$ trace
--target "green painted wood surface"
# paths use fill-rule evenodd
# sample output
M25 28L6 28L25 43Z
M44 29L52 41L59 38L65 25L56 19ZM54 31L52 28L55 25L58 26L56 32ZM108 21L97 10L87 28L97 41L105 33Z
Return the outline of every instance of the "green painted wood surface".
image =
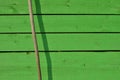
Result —
M45 46L45 47L48 46L49 48L49 50L120 50L120 34L97 34L99 35L93 34L49 34L45 35L42 35L47 37L47 42L43 37L42 39L41 35L37 35L38 40L39 50L44 50L44 47ZM11 50L13 51L18 50L16 51L23 50L34 50L33 47L33 43L31 34L9 34L5 35L0 35L1 39L0 40L0 44L3 46L0 46L0 51L5 51L5 50L9 51ZM43 47L43 43L44 45L44 46Z
M41 64L42 68L43 80L48 80L47 77L48 79L47 65L50 64L52 65L50 66L49 67L50 71L51 71L52 71L52 76L53 80L78 80L82 79L87 80L118 80L120 77L120 64L119 66L120 60L120 55L119 51L118 53L112 52L114 53L77 53L74 52L70 53L50 53L50 57L51 63L47 63L46 55L43 53L41 53ZM3 54L5 53L0 53L0 80L6 80L10 79L11 80L37 80L37 75L35 59L35 55L32 53L27 54L23 53L19 54L15 53L9 53Z
M50 1L39 0L35 0L33 1L34 13L40 14L42 12L44 14L82 14L84 13L89 14L87 13L94 14L120 14L120 8L119 10L120 4L119 6L120 2L119 0L88 0L90 1L86 0L58 0L52 1L48 0ZM0 14L28 14L28 9L27 0L1 0L0 3ZM41 6L41 11L39 10L39 6ZM36 8L37 6L37 10Z
M0 53L0 80L9 80L7 79L12 80L34 80L32 79L37 80L37 70L36 72L37 68L36 70L35 56L33 55L20 54L16 53L10 53L12 54L6 53Z
M41 26L45 28L45 31L46 32L119 32L120 30L120 21L119 23L120 19L120 16L96 16L98 15L94 16L88 16L90 15L82 16L82 15L80 16L76 15L78 16L73 15L73 16L68 15L66 16L60 16L56 15L58 16L52 15L54 16L50 16L46 15L48 16L43 16L43 23L44 25L41 24L41 19L36 16L35 17L35 23L36 31L38 32L42 31L43 33L44 31L40 30L42 28L40 28ZM31 32L29 17L30 16L0 16L0 32ZM40 19L40 21L37 20ZM39 22L40 24L37 23Z
M41 53L40 57L41 62L42 74L43 80L120 80L120 52L59 52L62 50L120 50L120 34L93 34L76 34L78 33L72 34L55 34L51 34L37 34L39 50L55 50L60 51L55 53L45 52L47 53ZM42 17L39 15L34 15L36 30L38 32L120 32L120 19L119 15L104 15L107 14L120 14L120 1L118 0L81 0L57 0L53 1L47 0L49 1L41 0L33 0L33 10L34 14L98 14L100 15L42 15ZM0 0L0 76L0 80L37 80L37 70L36 66L35 55L29 52L23 53L19 53L15 52L11 53L5 53L5 51L29 51L34 50L33 46L32 35L30 34L25 34L25 32L31 32L29 16L24 14L28 14L28 5L27 0ZM13 32L23 32L23 34L1 34L2 33L11 33ZM11 15L4 15L6 14L13 14ZM45 30L42 29L44 26ZM42 23L43 20L43 25Z

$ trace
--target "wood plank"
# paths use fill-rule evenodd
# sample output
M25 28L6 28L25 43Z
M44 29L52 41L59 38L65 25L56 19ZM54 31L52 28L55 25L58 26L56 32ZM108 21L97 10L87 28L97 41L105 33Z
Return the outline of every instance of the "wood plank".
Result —
M90 1L86 0L60 0L54 1L34 0L33 5L34 14L35 13L40 14L42 12L44 14L120 14L119 6L120 2L119 0L99 0L101 1L95 0L88 0ZM27 0L1 0L0 3L0 14L28 14L28 9ZM41 11L39 10L40 6L42 7Z
M120 79L120 64L119 66L120 60L120 52L116 53L117 52L109 53L90 53L84 52L86 53L78 53L74 52L68 53L63 53L59 52L61 53L45 53L47 54L41 53L41 64L43 80L48 80L48 70L47 70L49 67L49 74L51 74L53 79L58 80L64 80L62 79L69 80L78 80L82 79L87 80L109 80ZM4 54L0 53L0 79L3 80L11 79L14 80L29 80L37 80L37 75L35 59L35 55L32 53L28 54L22 53L21 54L13 53L9 54L9 53ZM49 56L49 60L48 58ZM53 72L50 72L51 71ZM50 78L50 75L49 76Z
M4 54L0 53L0 80L9 80L7 79L13 80L17 80L15 79L20 80L30 80L34 79L32 80L37 80L37 71L36 67L37 67L35 63L35 56L33 55L22 54L12 53L11 54L7 53Z
M37 16L35 16L35 20L36 30L38 32L44 32L44 31L39 29L42 29L40 28L44 26L45 30L45 32L120 32L120 16L86 16L88 15L84 16L80 15L74 16L75 15L71 16L69 15L65 16L63 15L59 16L59 15L54 16L56 15L51 16L53 15L45 16L46 15L42 16L43 18L43 23L44 25L41 24L42 20L40 16L39 15L37 19ZM0 16L0 32L31 32L29 17L30 16Z
M46 49L45 49L46 51L48 47L50 51L51 50L120 50L120 34L48 34L46 35L42 35L42 38L41 35L37 35L38 40L39 50L44 50L44 46ZM0 35L0 51L11 51L11 50L13 51L28 50L26 51L30 50L34 50L33 45L32 37L31 34L9 34L7 35Z

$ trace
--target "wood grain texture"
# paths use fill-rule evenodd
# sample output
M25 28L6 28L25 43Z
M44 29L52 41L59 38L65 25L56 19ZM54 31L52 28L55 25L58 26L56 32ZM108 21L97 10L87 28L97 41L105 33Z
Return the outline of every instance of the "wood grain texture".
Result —
M47 37L47 41L46 38L42 37L40 36L42 35L37 35L39 50L43 50L48 47L49 50L120 50L120 35L118 34L96 34L98 35L94 34L46 34L48 35L43 35L41 36L45 36ZM0 51L12 51L10 50L14 51L29 50L34 50L33 45L32 37L31 34L9 34L5 35L0 35L0 44L3 46L0 46Z
M34 16L35 22L36 31L38 32L44 32L44 31L41 30L41 27L44 27L45 28L45 32L114 32L120 32L120 21L119 23L120 19L120 16L89 16L85 15L87 16L81 16L83 15L80 16L76 15L78 16L73 15L73 16L68 15L64 16L65 15L61 16L58 15L54 16L56 15L50 16L51 15L47 16L46 16L44 15L42 20L41 20L39 15L37 19L37 16ZM29 16L0 16L0 32L31 32L30 24L29 20ZM41 23L43 19L43 24L41 24Z
M120 4L119 6L120 2L119 0L92 0L87 1L89 0L60 0L50 1L38 0L34 0L33 5L34 13L39 14L66 14L120 14L120 8L119 10ZM1 0L0 3L0 14L28 14L28 8L27 4L28 5L26 0ZM41 7L41 12L40 9L40 5Z
M7 79L13 80L17 80L15 79L20 80L33 80L31 79L37 80L37 68L35 60L35 56L34 55L20 54L15 53L11 54L7 53L9 54L5 53L7 54L3 53L0 53L0 79L3 80L9 80Z
M119 79L120 77L120 64L119 66L120 60L120 53L78 53L72 52L74 53L50 53L51 65L52 66L48 66L49 63L45 62L49 59L45 57L48 56L44 53L41 53L41 64L43 80L49 80L47 79L49 75L48 76L47 66L52 70L52 74L53 80L59 80L63 79L68 80L78 80L82 79L87 80L110 80ZM32 53L27 54L23 53L19 54L15 53L9 54L10 53L4 54L0 53L0 79L3 80L9 80L7 79L16 80L37 80L37 74L35 60L35 55ZM51 73L50 71L49 73Z
M60 34L56 34L37 34L38 44L39 46L39 50L46 50L44 51L52 50L56 50L59 52L50 53L51 52L42 53L40 54L41 62L42 74L43 80L120 80L120 52L60 52L62 50L120 50L120 34ZM54 1L46 0L48 1L42 0L33 0L33 9L34 15L36 31L39 32L120 32L120 16L115 14L120 14L120 0L63 0L52 0ZM28 12L29 14L27 0L0 0L0 80L37 80L37 66L35 62L35 54L29 52L23 53L19 53L15 52L9 53L9 51L30 51L34 51L33 43L31 34L25 34L25 32L31 32L29 19ZM13 32L17 33L19 32L23 32L23 34L8 34ZM40 16L40 14L57 14L55 15L44 15ZM81 14L89 14L87 15L80 15ZM8 51L7 54L3 51ZM1 34L3 33L9 33L7 34ZM79 15L74 15L78 13ZM43 20L43 25L42 23ZM40 28L45 28L43 29Z

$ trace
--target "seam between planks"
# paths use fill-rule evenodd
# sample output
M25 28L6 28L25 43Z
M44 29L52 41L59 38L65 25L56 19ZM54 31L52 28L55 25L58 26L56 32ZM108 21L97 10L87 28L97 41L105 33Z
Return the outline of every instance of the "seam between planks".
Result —
M120 34L120 32L36 32L36 34ZM32 32L0 32L0 34L32 34Z
M42 50L40 51L39 49L39 52L120 52L120 50L52 50L46 51ZM34 50L23 50L25 51L20 50L22 51L0 51L0 53L12 53L17 52L15 53L20 53L27 52L25 53L29 52L27 53L32 52L34 52Z
M58 16L63 15L67 15L65 16L70 15L77 15L75 16L79 15L77 16L83 15L81 16L86 15L90 15L97 16L95 15L104 16L104 15L109 16L113 15L116 16L120 16L120 14L32 14L35 15L60 15ZM0 14L0 16L29 16L29 14Z

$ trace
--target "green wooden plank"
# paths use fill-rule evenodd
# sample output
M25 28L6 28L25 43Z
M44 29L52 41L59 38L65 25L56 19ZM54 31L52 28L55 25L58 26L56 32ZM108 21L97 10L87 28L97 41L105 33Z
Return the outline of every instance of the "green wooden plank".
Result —
M37 35L38 40L39 50L44 50L44 46L46 49L48 46L49 50L120 50L120 34L96 34L98 35L94 34L48 34L46 35L42 35L44 37L40 37L42 36L40 35ZM0 35L0 51L7 51L5 50L9 51L11 50L15 51L18 50L16 51L23 50L34 50L33 45L32 37L31 34L9 34L7 35Z
M38 17L39 17L38 19L36 15L35 17L35 21L36 31L38 32L42 31L43 33L44 31L40 30L42 26L43 27L44 25L45 31L45 32L119 32L120 30L120 16L86 16L88 15L84 16L80 15L75 16L73 15L74 16L66 15L68 16L60 15L62 16L55 15L57 16L53 15L55 16L50 15L46 16L44 14L43 19L43 25L41 24L42 20L39 15ZM30 16L0 16L0 32L31 32L29 17Z
M62 79L69 80L78 80L82 79L87 80L111 80L120 79L120 64L119 66L120 60L120 53L111 52L111 53L91 53L86 53L88 52L82 53L73 52L69 53L70 52L63 53L59 52L61 53L45 53L47 54L41 53L41 64L43 80L49 80L48 77L48 70L47 70L49 67L49 74L51 74L53 79L51 80L64 80ZM16 80L37 80L37 73L36 69L35 56L33 53L28 54L20 53L22 54L12 53L11 54L7 53L4 54L0 53L0 79L3 80L7 80L9 79L14 80L18 79ZM48 60L48 56L50 57ZM51 63L48 63L49 62ZM50 78L50 75L49 76Z
M37 80L37 71L35 61L35 56L33 55L22 54L12 53L14 54L10 53L12 54L6 53L4 54L0 53L0 80L9 80L7 79L12 80L17 80L15 79L20 80Z
M42 12L44 14L82 14L80 13L85 14L83 13L88 14L120 14L120 9L119 11L120 4L119 6L120 2L119 0L92 0L87 1L89 0L58 0L50 1L38 0L34 0L33 3L33 7L34 13L40 14ZM0 3L0 14L28 14L28 7L27 0L1 0ZM41 11L39 10L40 6L42 7Z

